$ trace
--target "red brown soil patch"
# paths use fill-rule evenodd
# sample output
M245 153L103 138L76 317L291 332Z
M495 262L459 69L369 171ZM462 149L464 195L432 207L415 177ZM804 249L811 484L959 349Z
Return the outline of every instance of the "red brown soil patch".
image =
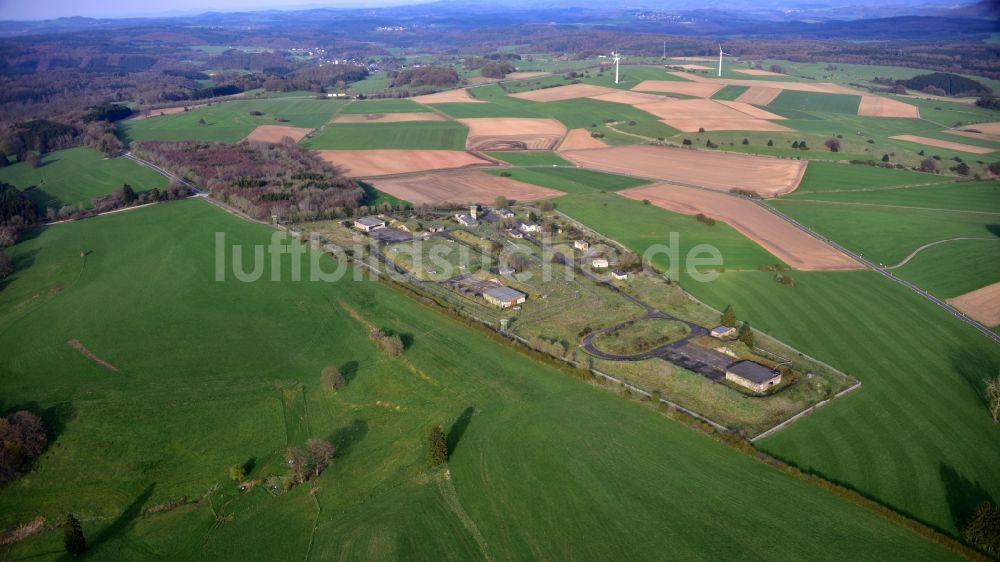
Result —
M964 313L985 325L991 327L1000 325L1000 281L948 300L947 302Z
M734 72L754 76L784 76L783 74L760 69L734 69Z
M512 94L510 96L516 98L539 102L561 101L586 97L592 97L604 94L616 93L618 90L612 88L580 83L582 84L573 84Z
M558 148L559 151L570 150L578 150L596 148L606 148L608 145L599 139L591 136L590 131L586 129L579 128L570 130L564 139L562 143Z
M706 131L733 130L756 131L774 131L785 132L793 130L784 126L754 117L727 105L709 99L692 99L646 104L642 105L641 109L656 116L672 127L684 132L696 132L703 128Z
M467 171L454 173L431 174L401 178L390 178L373 182L377 189L415 204L433 204L446 202L463 203L492 203L499 195L515 201L531 201L562 196L563 192L477 171Z
M944 131L950 134L985 140L995 142L1000 142L1000 122L994 122L992 123L981 123L968 125L954 129L948 129Z
M338 123L383 123L398 122L421 121L441 121L446 120L440 115L433 112L406 112L402 113L380 113L358 114L348 114L336 116L332 121Z
M113 372L118 372L118 368L95 355L88 349L77 339L70 339L66 344L75 349L89 359L101 366Z
M418 103L425 104L450 103L486 103L470 95L467 89L459 89L446 91L430 94L415 96L410 99Z
M987 154L995 151L998 149L982 147L955 142L936 139L913 135L897 135L889 138L900 140L941 148L975 154Z
M719 152L644 145L634 145L596 149L561 152L562 156L580 166L615 173L662 180L677 184L698 186L719 191L728 191L732 189L744 189L754 191L763 197L771 197L792 192L800 182L807 165L807 161L791 160Z
M920 118L919 109L918 107L893 99L880 96L872 96L866 95L862 96L858 111L858 115L862 116L881 117Z
M717 220L725 222L744 235L759 244L782 261L795 269L806 271L864 269L857 261L822 241L798 229L788 222L751 201L726 194L662 183L620 191L621 195L636 200L648 200L652 204L671 211L693 216L700 213Z
M466 146L469 150L484 151L509 150L551 150L561 141L566 132L565 126L559 121L552 119L514 118L472 118L457 120L469 128Z
M383 149L379 150L321 150L315 151L325 160L343 168L350 177L366 177L478 166L487 166L493 163L463 151L445 150L408 150Z
M298 142L313 130L312 129L287 126L273 125L259 125L243 140L256 142L277 143L281 142L285 138L291 138L293 141Z
M673 81L667 80L644 80L631 89L635 91L656 92L671 93L706 98L712 95L723 87L721 84L715 84L706 82Z
M769 104L781 93L781 89L776 88L752 86L742 94L735 99L735 101L743 103L765 106Z

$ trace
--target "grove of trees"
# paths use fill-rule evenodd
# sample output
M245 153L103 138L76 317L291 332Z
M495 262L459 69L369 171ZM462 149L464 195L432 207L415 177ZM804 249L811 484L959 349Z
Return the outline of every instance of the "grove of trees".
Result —
M30 411L20 410L0 419L0 486L8 484L21 476L28 470L31 462L41 454L48 442L47 432L41 419Z

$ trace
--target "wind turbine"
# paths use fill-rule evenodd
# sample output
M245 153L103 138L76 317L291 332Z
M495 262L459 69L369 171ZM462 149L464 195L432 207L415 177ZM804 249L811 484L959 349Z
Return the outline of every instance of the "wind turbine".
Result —
M619 84L619 63L621 58L620 53L614 51L610 54L615 64L615 84Z
M728 53L724 53L720 42L719 47L719 58L718 73L718 77L721 77L722 73L722 69L723 55L731 55Z

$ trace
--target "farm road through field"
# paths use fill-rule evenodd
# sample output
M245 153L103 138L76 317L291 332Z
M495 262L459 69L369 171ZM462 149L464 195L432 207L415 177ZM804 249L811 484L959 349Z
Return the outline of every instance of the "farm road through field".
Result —
M1000 238L965 237L959 237L955 238L940 240L923 245L919 247L901 261L895 265L885 267L885 269L890 270L899 268L905 265L921 252L926 249L946 242L966 240L1000 241Z

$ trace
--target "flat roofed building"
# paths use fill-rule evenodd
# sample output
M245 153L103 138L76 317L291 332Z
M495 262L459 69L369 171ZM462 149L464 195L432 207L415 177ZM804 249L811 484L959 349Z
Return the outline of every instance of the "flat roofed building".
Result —
M603 269L609 267L609 263L607 259L603 258L596 258L592 260L592 267L594 268Z
M508 287L497 287L483 292L483 296L486 301L501 308L507 308L521 304L526 301L526 295Z
M747 360L743 360L732 364L727 367L726 374L726 379L734 383L758 393L762 393L781 382L781 374L776 371L758 363Z
M712 329L710 333L711 336L720 339L735 336L737 332L737 328L723 325L719 325Z
M370 232L376 229L383 228L387 225L385 221L375 216L368 216L359 218L354 221L354 227L364 232Z

